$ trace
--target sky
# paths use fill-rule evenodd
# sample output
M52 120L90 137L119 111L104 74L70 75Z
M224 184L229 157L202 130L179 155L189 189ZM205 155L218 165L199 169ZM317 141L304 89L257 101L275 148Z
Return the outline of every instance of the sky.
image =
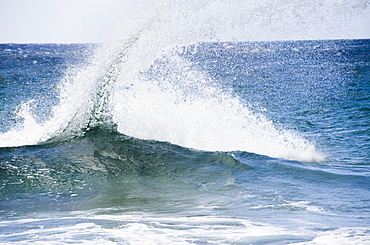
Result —
M138 2L143 1L125 0L0 0L0 43L98 43L105 42L111 39L114 34L121 25L125 17L128 13L139 6ZM370 38L370 7L368 7L365 14L353 20L356 29L349 35L342 38Z
M0 0L0 43L86 43L105 42L113 35L115 31L122 22L127 12L132 9L135 1L123 0Z

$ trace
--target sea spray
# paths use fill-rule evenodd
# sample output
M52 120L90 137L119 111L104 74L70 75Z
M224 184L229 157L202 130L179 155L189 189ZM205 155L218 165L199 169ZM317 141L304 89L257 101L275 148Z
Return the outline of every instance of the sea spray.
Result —
M116 124L119 132L138 138L165 141L184 146L201 150L224 151L233 151L238 150L258 153L275 157L280 157L307 161L322 160L322 156L315 151L315 147L295 133L276 129L272 123L261 114L252 113L248 105L244 105L241 101L227 90L221 87L220 82L210 78L206 73L190 62L181 57L176 51L177 45L183 43L187 45L203 40L207 40L210 31L215 30L206 22L199 24L192 30L192 25L185 25L186 21L199 18L199 13L195 8L190 11L177 6L182 11L175 23L171 15L176 11L168 11L167 16L158 18L141 36L129 52L130 58L126 63L116 83L113 102L113 120ZM202 12L209 7L206 3L199 11ZM178 40L180 36L182 41Z
M323 27L317 24L320 16L326 20L339 13L345 15L345 21L368 5L342 1L342 5L334 1L327 1L324 5L316 3L309 6L299 1L283 4L279 1L263 1L258 3L246 1L213 1L209 0L192 3L185 1L162 1L158 3L151 3L140 13L124 22L123 28L111 43L102 46L85 67L64 77L60 82L60 103L53 108L49 121L37 123L32 113L20 113L24 118L23 128L16 127L0 136L2 146L12 146L41 143L47 140L83 136L85 132L93 128L116 124L118 132L139 138L166 141L184 146L203 150L228 151L240 150L277 157L308 161L321 160L321 155L316 152L314 145L308 142L297 133L278 128L261 113L256 113L236 96L220 86L220 82L213 79L199 67L177 54L176 49L203 42L234 40L269 40L321 38L328 34L327 30L332 30L327 37L335 37L342 32L331 20ZM157 69L167 72L156 72ZM307 12L306 7L313 10ZM319 26L314 31L313 26Z
M260 113L253 113L249 106L244 104L227 90L223 89L220 84L199 70L190 62L180 57L175 51L159 60L148 71L143 73L135 79L130 78L131 84L124 86L126 79L119 78L117 84L123 83L115 89L113 121L117 124L119 132L138 138L165 141L192 148L204 150L219 151L229 151L242 150L277 157L283 157L293 159L316 160L320 159L313 146L293 133L283 130L276 129L273 124Z

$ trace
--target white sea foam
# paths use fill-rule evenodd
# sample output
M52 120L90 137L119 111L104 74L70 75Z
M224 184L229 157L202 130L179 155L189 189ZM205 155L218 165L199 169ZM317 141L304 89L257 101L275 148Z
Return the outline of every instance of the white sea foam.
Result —
M312 241L299 243L293 243L299 245L360 245L358 244L365 245L370 245L370 229L365 227L344 227L333 230L319 233Z
M44 225L38 227L34 222L38 222L41 220L20 220L19 225L24 225L31 224L34 228L25 230L18 233L0 235L0 239L4 241L9 241L1 244L67 244L72 243L95 244L197 244L201 242L217 244L243 243L249 239L262 238L266 236L288 236L299 235L300 233L262 223L253 223L243 219L235 219L219 217L167 217L169 218L141 215L97 215L81 217L64 217L60 219L47 219L42 222ZM102 221L109 223L120 222L124 222L125 224L112 227L96 224ZM74 224L70 225L63 225L63 220L75 220ZM44 224L50 221L54 223L52 229ZM14 243L11 241L18 237L20 239ZM84 222L79 221L81 218Z
M1 244L68 244L72 243L91 244L188 244L210 243L215 244L247 244L263 242L279 243L288 240L302 240L305 242L291 243L296 245L359 244L370 244L369 228L361 227L344 227L328 231L313 231L309 229L289 229L268 224L253 222L243 219L209 216L187 217L167 217L144 214L104 215L87 214L86 212L76 212L70 216L41 219L25 219L0 222L0 227L15 226L33 227L15 233L7 234L0 234ZM52 224L49 228L48 223Z

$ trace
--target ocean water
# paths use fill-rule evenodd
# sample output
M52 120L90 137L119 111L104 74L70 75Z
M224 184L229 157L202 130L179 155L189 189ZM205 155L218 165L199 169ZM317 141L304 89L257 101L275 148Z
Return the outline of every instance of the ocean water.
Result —
M133 24L110 44L0 44L0 244L370 244L370 40L242 41L226 41L210 38L218 35L206 24L174 30L173 16L179 16L177 25L197 22L204 12L189 16L181 14L198 7L203 11L205 6L195 5L177 12L165 5L153 10L172 13L163 20L155 14Z

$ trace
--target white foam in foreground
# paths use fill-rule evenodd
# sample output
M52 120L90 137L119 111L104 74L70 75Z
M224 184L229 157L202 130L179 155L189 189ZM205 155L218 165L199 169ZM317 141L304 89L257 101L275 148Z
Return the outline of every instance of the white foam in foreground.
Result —
M237 244L264 243L269 242L276 244L286 241L302 240L305 242L289 243L299 245L341 245L370 244L370 229L363 227L345 227L323 232L311 231L307 229L291 230L266 224L247 221L248 220L206 216L198 217L159 217L135 214L137 215L99 215L87 216L81 215L61 218L16 220L0 222L0 227L14 226L21 227L32 227L19 232L14 232L10 234L0 234L1 244L68 244L72 243L91 244L132 244L136 245L143 244L170 244L183 245L204 243L219 244ZM119 226L105 225L99 225L102 221L112 224L118 222L125 223ZM48 227L48 221L52 226Z

